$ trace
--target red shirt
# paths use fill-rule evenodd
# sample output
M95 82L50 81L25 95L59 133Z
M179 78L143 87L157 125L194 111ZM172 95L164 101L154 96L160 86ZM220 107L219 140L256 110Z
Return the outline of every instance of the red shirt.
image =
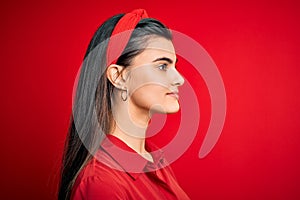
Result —
M75 182L72 192L71 199L76 200L118 199L127 200L134 200L149 199L153 200L158 199L178 199L182 200L189 199L187 195L178 184L174 175L173 172L164 159L162 152L149 143L146 143L146 149L151 152L153 158L153 162L146 160L123 142L115 136L109 135L107 137L102 143L95 157L89 161L87 165L80 172ZM126 157L121 155L125 153Z

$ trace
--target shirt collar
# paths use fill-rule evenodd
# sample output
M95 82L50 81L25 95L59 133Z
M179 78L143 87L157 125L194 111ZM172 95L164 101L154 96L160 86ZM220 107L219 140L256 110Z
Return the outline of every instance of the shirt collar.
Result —
M163 152L157 147L150 142L146 141L145 147L147 151L151 153L153 160L153 162L148 161L140 155L130 147L124 142L118 138L112 135L107 135L101 144L101 149L105 151L121 168L123 170L135 180L139 174L155 170L161 168L161 164L163 161ZM109 167L115 168L117 167L110 166Z

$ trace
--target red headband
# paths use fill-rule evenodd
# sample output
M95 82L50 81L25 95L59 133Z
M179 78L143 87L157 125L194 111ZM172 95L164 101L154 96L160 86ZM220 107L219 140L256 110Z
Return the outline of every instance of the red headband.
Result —
M136 9L131 12L126 14L119 20L114 29L109 40L107 50L107 65L114 64L115 64L117 60L122 54L127 44L134 29L140 20L149 17L144 9Z

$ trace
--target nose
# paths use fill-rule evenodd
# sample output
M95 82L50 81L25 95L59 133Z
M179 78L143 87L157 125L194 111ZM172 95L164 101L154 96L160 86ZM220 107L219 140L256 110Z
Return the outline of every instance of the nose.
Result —
M184 84L184 79L180 73L178 72L176 68L172 68L171 73L171 79L172 83L171 81L172 86L180 86Z

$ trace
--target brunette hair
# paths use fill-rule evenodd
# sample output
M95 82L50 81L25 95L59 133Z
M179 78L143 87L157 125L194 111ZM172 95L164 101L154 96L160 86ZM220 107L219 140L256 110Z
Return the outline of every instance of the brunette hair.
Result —
M73 111L70 118L70 124L65 144L60 174L60 181L58 191L58 199L63 200L70 199L73 186L78 175L97 150L104 136L111 131L114 126L114 121L112 117L112 108L111 97L114 87L107 78L105 72L107 67L106 58L106 52L108 41L117 22L122 18L123 14L112 17L102 24L95 33L88 46L80 72L73 103ZM117 60L116 64L126 67L130 65L134 57L141 53L146 46L150 37L155 36L163 37L169 40L173 40L170 30L160 22L151 18L145 18L140 21L135 28L127 45L121 56Z

